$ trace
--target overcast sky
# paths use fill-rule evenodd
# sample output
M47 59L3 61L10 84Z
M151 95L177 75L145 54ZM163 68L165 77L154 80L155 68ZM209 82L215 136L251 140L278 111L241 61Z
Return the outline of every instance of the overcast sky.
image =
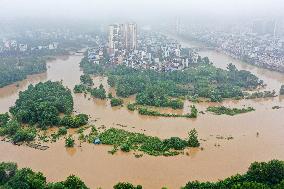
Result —
M51 18L55 19L64 18L70 18L74 19L79 18L104 19L108 18L137 19L162 19L171 16L188 16L192 17L196 16L213 17L211 16L228 17L242 17L246 16L253 17L278 17L283 16L284 0L0 0L0 18L23 18L27 17L44 18Z

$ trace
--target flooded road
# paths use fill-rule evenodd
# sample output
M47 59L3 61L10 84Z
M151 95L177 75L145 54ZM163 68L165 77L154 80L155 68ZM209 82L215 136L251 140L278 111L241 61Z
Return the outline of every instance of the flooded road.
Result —
M0 142L0 161L10 161L17 162L20 167L30 167L35 170L43 172L49 181L61 181L71 174L77 175L83 179L89 187L94 188L100 187L108 189L121 180L143 185L143 188L150 189L161 188L165 186L172 189L177 189L190 180L213 181L227 177L237 173L244 173L252 161L267 161L273 159L284 159L284 109L275 110L271 108L276 105L284 107L284 100L280 97L255 100L225 101L224 105L235 107L250 106L254 107L257 111L233 116L223 115L219 116L208 113L199 115L197 119L175 118L166 118L142 116L135 112L128 111L126 107L111 107L110 102L86 97L82 94L74 94L74 111L85 113L91 116L96 126L116 127L121 128L118 124L127 125L123 129L136 132L142 132L146 134L164 138L173 136L186 137L189 130L196 128L202 141L201 146L205 149L188 149L189 155L182 155L174 157L154 157L145 155L141 158L135 158L132 153L118 153L114 155L108 154L109 146L97 146L85 143L72 149L65 149L63 140L50 144L50 149L41 151L23 146L15 146L8 143ZM74 85L79 83L81 72L79 68L80 56L61 57L48 63L48 69L46 73L32 76L25 80L9 86L0 89L0 112L6 112L14 104L20 90L25 90L29 85L48 80L58 81L63 80L63 84L73 89ZM281 84L284 83L284 75L254 67L233 59L215 51L204 51L199 54L208 57L216 66L224 68L230 62L234 64L240 69L250 70L266 83L268 89L274 89L278 92ZM107 86L107 78L97 76L94 80L97 86L101 83ZM216 103L201 103L197 105L198 110L204 110L210 105L216 105ZM185 113L189 111L190 102L186 102L184 110L175 110L174 113ZM225 137L232 136L233 140L217 139L221 136ZM184 41L184 44L190 45L188 41ZM131 101L135 98L130 98L125 101ZM107 91L114 91L107 87ZM160 111L171 111L164 109Z

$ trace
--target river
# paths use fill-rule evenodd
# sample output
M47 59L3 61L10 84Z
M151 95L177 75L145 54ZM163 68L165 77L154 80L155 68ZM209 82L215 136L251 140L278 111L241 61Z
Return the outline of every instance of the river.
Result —
M46 176L48 181L58 181L63 180L70 174L78 175L91 188L101 187L105 189L111 188L116 183L120 181L126 181L141 185L147 189L160 188L164 186L173 189L177 189L191 180L214 181L239 173L244 173L252 161L267 161L273 159L284 159L284 109L273 110L272 106L279 105L284 107L284 103L281 97L254 100L226 101L221 104L235 107L250 106L254 107L257 111L234 116L223 115L219 116L208 113L199 115L197 119L175 118L165 118L142 116L135 112L128 111L126 107L116 108L111 107L109 101L99 100L86 97L82 94L73 94L75 111L85 113L91 116L96 126L114 127L121 128L120 124L127 125L123 129L147 134L164 138L173 136L186 137L189 130L196 128L202 141L201 146L205 149L187 149L189 155L181 155L173 157L156 157L145 155L141 158L135 158L132 152L128 153L119 152L112 156L106 152L112 148L104 145L97 146L85 143L72 149L65 149L63 139L56 143L49 144L50 148L44 152L23 146L16 146L9 143L0 142L0 161L9 161L16 162L21 167L30 167L37 171L42 171ZM73 55L66 57L60 57L47 63L47 73L30 76L25 80L0 89L0 112L7 112L18 97L18 92L26 89L28 85L48 80L58 81L63 80L63 84L73 90L74 85L79 83L82 72L79 67L79 63L82 57ZM199 53L210 58L216 66L224 68L231 62L241 69L249 70L255 74L267 84L267 89L276 89L277 93L284 80L284 75L279 73L265 70L246 64L215 51L203 51ZM101 77L94 77L95 85L102 83L107 86L107 78ZM197 105L198 110L205 110L209 105L213 105L217 103L201 103ZM189 111L190 102L186 102L184 110L175 110L174 113L184 113ZM227 137L232 135L233 140L217 139L220 136ZM193 44L189 41L179 39L188 47ZM161 109L161 111L169 112L169 109ZM132 97L125 101L133 101ZM113 89L107 88L107 92Z

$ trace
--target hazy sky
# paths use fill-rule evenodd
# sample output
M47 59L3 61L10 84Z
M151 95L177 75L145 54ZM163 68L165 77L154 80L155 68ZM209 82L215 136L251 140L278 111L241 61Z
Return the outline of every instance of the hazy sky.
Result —
M198 16L210 17L214 16L218 17L238 16L242 17L246 16L251 17L257 17L261 16L266 17L271 16L276 17L283 16L284 0L0 0L0 17L17 18L33 17L38 18L44 17L47 18L70 18L74 19L78 18L101 19L111 18L140 19L161 19L171 16L187 16L191 17Z

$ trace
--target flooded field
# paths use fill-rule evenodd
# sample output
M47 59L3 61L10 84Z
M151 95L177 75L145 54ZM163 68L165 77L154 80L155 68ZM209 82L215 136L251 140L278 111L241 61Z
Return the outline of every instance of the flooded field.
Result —
M205 150L195 149L189 150L189 156L183 155L172 157L154 157L145 155L141 158L135 158L132 153L118 153L114 155L108 154L109 146L97 146L85 143L72 149L65 149L63 140L50 144L50 148L44 152L23 146L15 146L9 143L0 142L0 161L10 161L17 162L20 167L30 167L35 170L43 172L47 177L48 181L59 181L71 174L79 175L91 188L101 187L105 189L111 188L114 184L120 181L126 181L142 185L147 189L159 188L166 186L172 189L177 189L190 180L215 181L239 173L245 172L252 161L267 161L273 159L284 159L284 109L272 110L273 106L284 106L284 98L279 97L254 100L233 100L222 102L223 105L234 107L253 106L257 111L233 116L222 115L218 116L210 113L200 114L197 119L177 118L166 118L142 116L135 112L128 111L126 107L112 108L109 101L93 99L80 94L74 94L74 103L75 111L90 115L96 126L116 127L121 128L120 124L127 126L122 129L137 132L142 132L146 134L164 138L173 136L186 137L189 130L196 128L202 141L201 145ZM0 112L6 112L14 104L19 92L26 89L28 85L48 80L58 81L63 80L63 84L71 89L80 82L81 71L79 65L82 56L70 56L68 57L60 57L48 63L48 69L46 73L32 76L25 80L0 89ZM281 84L284 84L284 75L279 73L266 70L251 66L215 51L202 51L199 55L206 56L218 67L225 68L228 63L233 63L240 69L248 70L255 74L267 84L267 89L279 91ZM189 112L191 102L186 102L184 110L178 110L160 109L164 112L184 113ZM95 77L94 81L97 86L101 83L107 87L107 77ZM204 103L197 104L197 109L205 111L208 106L216 103ZM227 137L232 136L233 140L221 139L217 136ZM184 45L190 45L188 41L184 41ZM134 101L133 97L124 101Z

